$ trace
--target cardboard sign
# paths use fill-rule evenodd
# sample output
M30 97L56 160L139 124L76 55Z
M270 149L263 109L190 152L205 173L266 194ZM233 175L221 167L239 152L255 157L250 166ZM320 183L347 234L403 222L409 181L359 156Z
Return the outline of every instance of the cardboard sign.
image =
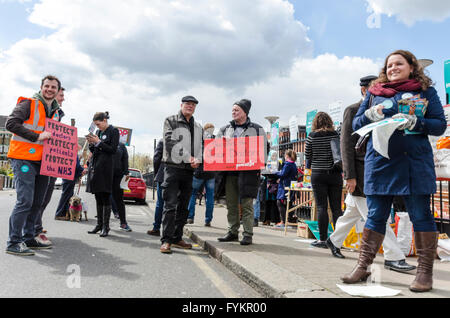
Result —
M125 144L125 146L129 146L131 145L131 141L132 129L125 128L121 127L116 127L119 131L119 142Z
M306 135L308 136L312 129L312 123L318 111L316 110L314 110L307 113L306 124Z
M47 118L45 124L45 131L50 132L53 136L44 142L40 174L48 176L70 180L73 180L75 175L75 170L78 148L77 128L70 126L61 123Z
M271 146L274 147L278 146L279 144L279 139L278 141L279 135L279 122L276 122L272 124L271 129Z
M260 170L265 168L265 159L266 144L264 136L246 136L248 137L208 139L206 139L204 145L204 171L237 171Z

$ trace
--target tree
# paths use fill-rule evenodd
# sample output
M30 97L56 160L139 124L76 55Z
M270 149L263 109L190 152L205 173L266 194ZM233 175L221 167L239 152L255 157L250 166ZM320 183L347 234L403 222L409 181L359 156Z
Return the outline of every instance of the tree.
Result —
M129 152L129 167L132 168L138 169L143 173L149 173L147 172L153 171L153 162L152 158L148 155L139 153L135 154L134 159L132 153L130 154Z

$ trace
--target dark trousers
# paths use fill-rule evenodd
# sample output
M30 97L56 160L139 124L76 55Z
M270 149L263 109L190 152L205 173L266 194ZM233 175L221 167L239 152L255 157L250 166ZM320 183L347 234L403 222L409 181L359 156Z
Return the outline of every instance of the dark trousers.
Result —
M277 200L277 205L280 216L280 220L285 223L286 223L286 206L287 208L286 201L284 200Z
M112 196L113 201L118 214L120 219L120 225L127 224L126 219L126 214L125 205L123 199L123 189L120 188L120 183L123 176L121 175L115 175L113 179Z
M277 201L275 200L266 200L265 203L265 215L264 220L265 222L268 221L276 223L280 222L280 214L277 205Z
M341 174L339 172L331 173L316 172L312 169L311 181L313 192L318 214L318 224L321 241L325 241L328 236L328 226L329 222L328 211L328 201L332 212L333 223L335 227L338 217L342 216L341 202L343 182Z
M182 238L184 225L186 224L188 215L189 213L188 206L192 191L193 171L185 169L180 169L168 166L164 166L164 181L162 184L162 193L164 202L164 206L162 220L162 225L163 231L161 241L163 243L170 243L170 244L179 242Z
M69 208L69 202L70 198L74 195L74 190L76 185L76 181L72 181L64 182L63 180L62 187L62 192L58 205L56 212L56 216L62 217L66 216L67 213Z

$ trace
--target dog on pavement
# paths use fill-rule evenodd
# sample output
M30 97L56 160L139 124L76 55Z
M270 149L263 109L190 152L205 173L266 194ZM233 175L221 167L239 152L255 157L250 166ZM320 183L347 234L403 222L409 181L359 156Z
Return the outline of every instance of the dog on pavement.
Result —
M82 209L83 211L82 205L81 198L77 196L72 196L69 201L69 217L70 221L73 221L78 222L82 220ZM85 211L85 217L87 221L87 216Z

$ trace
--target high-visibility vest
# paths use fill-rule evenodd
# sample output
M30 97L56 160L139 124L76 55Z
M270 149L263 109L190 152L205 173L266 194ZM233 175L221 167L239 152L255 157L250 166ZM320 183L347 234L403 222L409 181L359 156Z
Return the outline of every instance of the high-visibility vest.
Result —
M11 139L7 158L34 161L41 161L43 152L43 141L39 141L33 142L20 136L13 134ZM45 106L38 99L34 99L22 97L19 97L17 104L18 104L24 100L30 100L30 116L23 124L24 127L40 135L45 129L45 123L46 115Z

